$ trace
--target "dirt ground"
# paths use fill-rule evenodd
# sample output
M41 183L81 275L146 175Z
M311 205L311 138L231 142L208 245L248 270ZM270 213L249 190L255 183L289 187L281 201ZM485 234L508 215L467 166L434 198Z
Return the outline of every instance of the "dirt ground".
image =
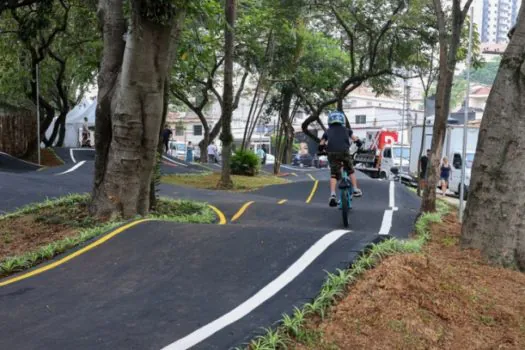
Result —
M90 217L85 203L80 203L76 205L62 205L52 208L41 209L38 213L25 215L19 217L0 220L0 262L9 256L19 255L29 251L33 251L40 247L55 241L78 234L80 229L94 226L97 222L94 218Z
M51 150L47 148L41 150L41 164L44 166L50 167L59 166L64 164L63 161L59 159L55 153Z
M525 273L487 266L475 251L463 251L458 248L460 226L454 216L449 216L443 224L437 224L432 227L432 240L421 254L399 255L387 259L376 268L367 272L362 280L352 287L348 296L332 309L325 321L311 321L309 332L315 335L308 345L297 344L296 349L490 349L525 349Z

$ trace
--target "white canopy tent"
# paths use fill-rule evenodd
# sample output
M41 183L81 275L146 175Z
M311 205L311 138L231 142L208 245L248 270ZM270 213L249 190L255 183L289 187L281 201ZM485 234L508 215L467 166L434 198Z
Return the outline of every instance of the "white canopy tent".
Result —
M79 147L81 144L81 130L84 122L84 118L88 118L88 123L91 133L91 144L94 145L94 131L93 131L95 124L95 118L97 102L96 98L92 99L84 99L69 112L66 117L66 130L63 147ZM46 132L46 137L50 137L57 118L54 118L53 122Z

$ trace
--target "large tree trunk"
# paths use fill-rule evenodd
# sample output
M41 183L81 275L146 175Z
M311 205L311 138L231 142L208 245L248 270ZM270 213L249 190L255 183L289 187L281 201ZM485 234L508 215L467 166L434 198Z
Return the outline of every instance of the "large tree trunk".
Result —
M142 3L137 0L132 3L132 14L124 45L122 38L126 23L123 15L122 0L101 0L100 5L104 29L104 53L99 83L99 97L97 109L96 170L91 210L95 215L132 217L138 214L143 215L149 211L151 183L163 113L164 87L170 63L171 45L175 19L163 25L151 22L138 11Z
M438 183L439 177L441 157L450 107L450 101L453 78L457 60L457 53L460 42L460 36L466 13L472 0L468 0L463 11L460 8L459 0L454 0L453 5L451 29L451 34L445 24L445 18L439 1L434 0L435 9L438 14L439 38L440 48L440 68L436 93L435 116L431 149L430 166L428 173L427 185L423 194L421 212L434 212L436 209L436 188Z
M525 126L523 122L525 113L525 30L525 11L522 6L514 33L502 59L496 79L488 99L481 124L476 154L473 166L469 197L466 208L461 240L462 247L479 249L484 257L494 263L518 268L525 272L525 217L522 210L525 206L525 183L522 178L525 171L525 153L522 148L525 143Z
M230 174L230 167L231 150L233 139L231 128L231 124L233 109L233 75L234 43L235 37L234 31L236 12L236 0L226 0L225 5L225 15L226 19L225 32L225 53L224 76L223 108L222 121L222 132L220 138L222 142L222 169L221 178L218 185L221 188L233 188L233 183Z

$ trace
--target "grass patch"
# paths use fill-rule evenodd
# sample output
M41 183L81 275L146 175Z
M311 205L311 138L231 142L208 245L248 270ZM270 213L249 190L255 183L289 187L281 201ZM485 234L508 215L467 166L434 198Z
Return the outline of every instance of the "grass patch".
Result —
M386 258L395 254L420 253L424 245L430 238L430 230L431 224L440 222L444 216L449 213L450 207L447 203L437 200L437 213L423 213L416 222L414 238L409 240L388 239L368 247L349 269L344 270L338 269L336 273L328 273L325 281L318 296L311 302L306 304L301 308L296 308L291 316L284 314L279 327L272 331L267 330L265 334L258 337L248 344L248 349L285 349L294 344L298 343L318 349L327 349L338 348L331 344L326 344L317 331L308 327L308 323L314 319L324 320L331 307L348 294L349 288L368 270L373 268ZM400 331L404 329L402 321L392 320L390 327ZM271 348L273 344L279 345Z
M181 174L164 176L161 181L167 184L172 184L185 186L204 189L217 189L217 184L220 179L220 173L206 172L208 173L196 174ZM231 177L234 185L233 190L241 192L255 190L266 186L289 183L286 179L271 175L244 176L238 175L232 175Z
M103 234L125 223L121 219L107 220L95 218L89 215L88 210L89 195L71 195L27 206L15 212L0 217L0 271L0 278L14 273L25 270ZM158 203L155 211L145 218L185 223L211 223L216 219L215 214L206 204L189 201L183 201L161 198Z

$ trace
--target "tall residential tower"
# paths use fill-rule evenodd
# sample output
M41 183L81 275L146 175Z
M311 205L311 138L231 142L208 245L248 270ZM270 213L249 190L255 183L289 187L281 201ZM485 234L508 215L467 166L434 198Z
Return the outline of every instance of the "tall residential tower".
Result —
M507 34L516 22L517 17L521 4L521 0L476 0L473 2L474 12L474 22L476 23L480 38L482 43L504 43L508 42Z

